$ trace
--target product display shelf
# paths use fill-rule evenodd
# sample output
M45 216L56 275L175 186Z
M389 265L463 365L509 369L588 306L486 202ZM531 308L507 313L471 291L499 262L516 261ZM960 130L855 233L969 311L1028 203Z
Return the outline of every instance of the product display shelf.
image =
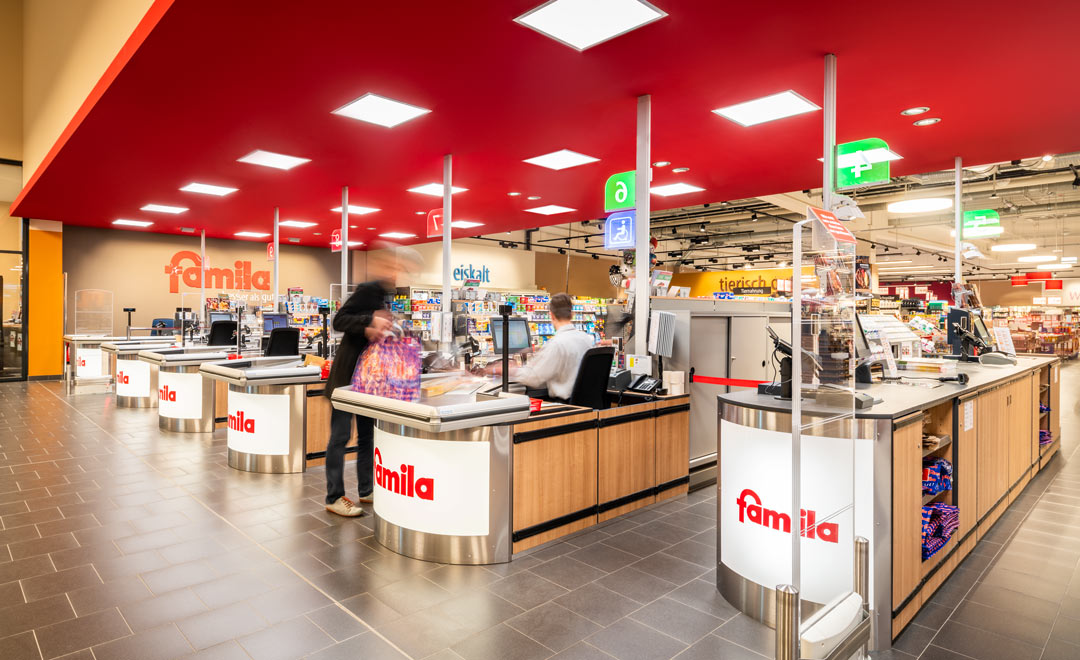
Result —
M922 439L930 435L939 437L946 440L937 446L929 448L923 447L922 452L923 461L919 463L920 473L913 476L922 489L922 472L923 463L935 459L945 459L951 464L953 471L950 488L936 493L921 493L921 507L936 503L952 506L957 505L955 487L959 476L956 471L956 447L952 441L955 431L954 407L951 401L935 406L927 410L922 422ZM948 537L944 545L922 561L924 578L945 557L957 534L955 529ZM923 512L921 508L917 513L920 519Z

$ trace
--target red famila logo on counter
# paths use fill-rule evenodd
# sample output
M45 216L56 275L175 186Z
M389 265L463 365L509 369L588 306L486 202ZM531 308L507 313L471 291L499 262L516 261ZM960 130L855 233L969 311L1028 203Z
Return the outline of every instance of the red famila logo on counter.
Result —
M380 449L376 448L374 452L375 483L382 488L406 497L413 497L430 501L434 499L433 478L415 478L415 466L402 464L399 472L381 465L383 461Z
M269 291L271 283L271 273L266 270L253 271L251 260L236 260L231 268L206 268L206 288L218 290L249 290L253 289ZM175 253L168 264L164 268L164 272L169 275L169 293L178 293L180 282L191 288L200 288L201 260L199 254L189 250L183 250ZM180 263L189 259L193 265L185 269Z
M116 379L119 384L129 384L129 376L122 371L118 371Z
M240 432L255 433L255 420L247 417L243 411L238 411L235 415L232 414L228 415L227 422L228 429Z
M172 389L167 385L159 389L159 399L163 401L172 402L176 402L176 391Z
M86 367L86 363L85 358L80 357L79 359L78 357L78 366L82 367Z
M760 498L754 490L748 488L743 490L736 502L739 509L738 522L749 522L791 534L791 520L789 515L762 507ZM818 539L831 543L838 543L838 525L834 523L816 523L817 512L802 508L801 513L800 527L801 535L811 539ZM752 498L753 502L748 502L748 498Z

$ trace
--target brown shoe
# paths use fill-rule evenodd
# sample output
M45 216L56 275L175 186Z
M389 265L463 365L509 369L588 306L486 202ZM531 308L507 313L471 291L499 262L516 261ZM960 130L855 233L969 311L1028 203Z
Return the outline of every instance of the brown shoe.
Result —
M345 497L341 497L332 504L326 505L326 510L344 517L358 517L364 515L364 510L360 507L355 505L352 501Z

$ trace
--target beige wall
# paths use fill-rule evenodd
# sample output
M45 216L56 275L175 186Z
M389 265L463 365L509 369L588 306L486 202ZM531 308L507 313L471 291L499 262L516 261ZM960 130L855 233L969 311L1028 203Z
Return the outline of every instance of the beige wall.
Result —
M478 270L487 267L491 281L481 283L481 288L506 289L517 291L530 291L536 289L534 252L517 249L513 250L490 246L484 242L472 243L454 240L452 247L451 262L452 270L462 266ZM435 242L410 246L420 254L422 265L415 281L410 283L399 279L398 286L412 285L442 287L442 242ZM362 281L361 273L354 271L353 281ZM463 280L457 279L452 282L453 287L461 286Z
M152 4L152 0L27 0L23 6L23 72L22 143L23 183L29 179ZM6 4L14 0L0 0Z
M1062 298L1062 304L1066 306L1073 306L1080 305L1080 279L1064 279L1063 290L1051 291L1044 291L1042 284L1031 284L1024 286L1013 287L1009 281L981 281L975 283L978 288L981 301L984 306L1031 306L1034 297L1058 296Z
M0 0L0 158L21 160L23 152L22 137L23 72L22 57L23 42L22 35L22 8L23 0Z
M537 286L551 293L565 292L575 296L614 298L618 296L619 290L611 285L608 274L611 265L618 263L617 259L596 259L574 255L563 255L547 251L539 251L535 253L536 273L535 277Z
M133 325L146 326L155 317L172 317L183 298L183 306L199 307L199 286L185 286L182 275L177 278L177 293L170 292L170 275L165 271L178 251L191 251L196 257L200 251L199 237L69 226L64 227L63 270L67 273L68 306L69 314L67 332L73 331L74 291L81 289L103 289L112 291L114 296L114 332L123 333L127 317L121 310L125 307L136 307ZM301 286L308 295L328 297L330 283L340 280L340 257L324 248L301 247L286 244L280 246L280 292L284 294L289 286ZM257 242L207 239L207 255L210 268L233 269L236 260L251 261L251 272L272 271L272 264L266 260L265 244ZM270 290L239 290L234 287L233 294L260 304L269 300ZM183 269L196 268L190 276L197 283L197 264L190 258L184 258L178 263ZM207 297L215 297L222 289L212 287L214 280L208 278ZM271 281L268 272L264 279Z

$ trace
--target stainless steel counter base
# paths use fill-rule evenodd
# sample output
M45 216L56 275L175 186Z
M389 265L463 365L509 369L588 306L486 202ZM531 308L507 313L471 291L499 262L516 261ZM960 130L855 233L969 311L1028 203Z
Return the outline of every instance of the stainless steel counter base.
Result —
M159 403L159 428L167 431L187 433L213 433L215 424L215 383L209 379L201 378L201 418L177 418L161 416ZM189 374L199 374L199 365L171 366L152 370L151 378L156 393L160 372L167 372Z
M439 563L473 565L503 563L511 561L511 541L512 445L509 425L481 426L455 431L432 433L398 424L376 420L376 427L390 433L413 438L465 442L489 441L489 534L482 536L457 536L424 532L403 528L379 516L378 488L375 492L375 537L378 542L394 552L416 559Z
M289 445L288 454L260 454L241 451L228 447L228 464L230 468L242 471L273 474L303 473L306 468L306 423L305 414L306 396L304 384L242 386L229 383L229 391L247 394L277 395L288 394L288 427ZM212 380L204 377L204 382L214 384Z

